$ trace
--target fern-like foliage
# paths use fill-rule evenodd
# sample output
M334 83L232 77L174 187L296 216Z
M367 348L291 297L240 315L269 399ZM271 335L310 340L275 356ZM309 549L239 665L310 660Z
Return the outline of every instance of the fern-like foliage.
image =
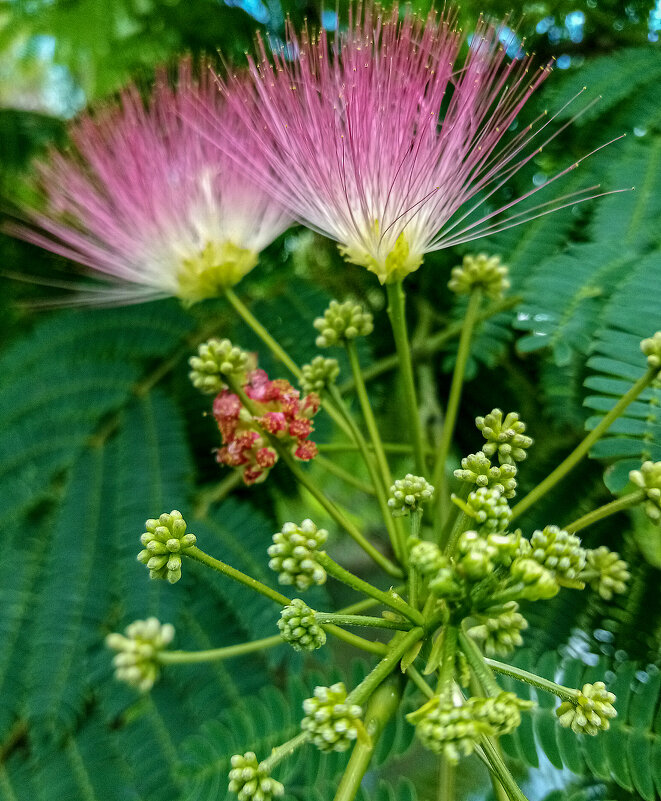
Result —
M587 364L596 372L586 380L585 386L597 393L586 398L585 405L599 414L606 413L645 371L645 358L640 350L640 341L658 330L661 319L661 253L655 252L640 260L634 267L616 298L611 301L604 314L604 327L599 331L592 356ZM639 396L610 428L607 436L596 443L591 452L592 457L609 460L610 465L606 474L607 485L614 491L619 491L627 484L629 471L640 466L641 460L661 460L661 383L657 380ZM595 427L601 416L596 415L588 420L587 427Z
M554 710L557 705L555 697L541 691L531 691L539 705L526 716L523 725L512 734L500 739L507 753L536 768L539 763L538 748L544 753L556 768L565 767L578 775L591 775L605 782L615 782L624 789L637 793L646 801L653 801L661 795L661 718L659 712L659 699L661 695L661 671L653 665L641 670L633 662L621 663L609 671L602 659L590 667L575 657L562 659L554 652L548 652L535 665L529 651L520 651L514 660L517 665L571 687L580 687L585 683L605 679L610 690L616 694L618 716L611 724L610 730L595 737L579 736L559 726ZM527 686L507 679L508 689L519 691Z

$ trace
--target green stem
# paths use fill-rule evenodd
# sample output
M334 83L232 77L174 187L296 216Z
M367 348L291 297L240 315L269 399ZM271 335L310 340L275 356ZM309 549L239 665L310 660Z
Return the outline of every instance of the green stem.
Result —
M443 699L451 697L455 670L456 653L457 645L458 631L455 626L448 624L443 631L442 654L439 673L437 692Z
M386 288L388 300L388 311L395 342L400 372L404 389L405 405L410 427L414 451L416 470L419 476L425 476L427 472L424 449L423 434L418 408L405 313L405 294L402 281L387 283Z
M157 654L156 660L162 664L182 664L215 661L219 661L267 649L285 643L279 634L271 637L231 646L199 651L163 651Z
M398 552L400 538L398 534L397 525L387 504L387 487L384 487L372 454L364 437L351 414L346 408L342 399L335 387L330 387L330 393L338 407L344 416L370 475L383 520L397 558L401 559L403 554Z
M263 432L265 436L297 480L315 499L327 512L336 523L347 532L352 539L383 569L392 576L401 577L403 571L382 554L367 540L354 523L347 518L339 509L306 475L281 441L267 432ZM252 400L248 397L242 387L232 379L228 377L227 381L232 392L237 395L246 409L254 416L259 416L259 412Z
M355 703L362 706L375 690L395 668L408 650L424 636L424 630L419 626L404 635L396 635L391 642L388 653L384 657L360 684L354 688L347 698L347 704Z
M437 792L437 797L438 801L454 801L455 793L456 766L449 761L446 757L442 755L439 761L439 776Z
M449 512L446 495L445 478L448 457L456 423L467 363L470 353L470 345L477 318L482 297L482 291L476 288L470 296L463 322L445 417L438 454L436 459L431 482L437 491L435 500L437 529L440 536L440 527L446 516L443 511Z
M512 508L512 520L518 517L540 499L573 469L588 452L594 443L607 431L610 426L623 412L658 375L658 369L650 369L625 393L608 413L601 420L598 424L583 440L561 464L516 505Z
M439 541L440 545L450 553L460 533L462 526L466 523L463 519L465 512L457 501L465 502L473 487L464 481L459 493L450 495L453 503L453 507L446 519L441 534Z
M183 551L183 554L207 566L257 592L273 601L282 607L291 603L290 599L259 581L249 576L225 563L210 556L195 546L192 546Z
M543 678L517 667L484 657L484 662L492 669L500 674L505 675L557 696L563 700L575 701L578 696L578 691L573 689L562 686L552 681Z
M388 722L396 712L401 699L401 681L394 677L392 680L385 683L374 693L367 707L365 715L365 727L369 737L366 742L358 741L354 747L352 754L338 787L334 801L353 801L358 792L374 751L374 747Z
M490 770L494 773L502 785L511 800L512 801L528 801L510 772L497 748L491 739L487 737L483 737L481 741L481 746L489 765Z
M351 605L342 608L338 610L338 614L350 614L361 613L372 608L380 603L378 600L370 597L371 598L364 599ZM400 594L406 590L404 584L395 588L394 591L398 594Z
M469 665L477 680L487 693L491 695L496 695L501 691L492 672L479 648L472 638L460 630L458 634L459 642L461 648L467 660Z
M332 443L320 443L318 446L321 451L330 453L355 451L359 449L357 445L353 443L334 442ZM383 442L383 449L388 453L407 455L413 453L413 448L411 445L402 443L393 443ZM432 455L435 451L430 447L426 445L424 449L426 455Z
M374 487L370 484L358 478L352 473L344 469L332 460L324 457L319 453L315 458L316 463L326 471L334 475L355 488L367 494L374 495L375 491Z
M273 749L269 757L261 763L266 771L270 773L282 760L288 757L309 740L309 732L305 731L298 734L288 741Z
M368 640L345 630L333 624L324 624L323 627L325 631L348 644L370 653L380 655L387 653L388 646L381 642Z
M421 613L391 592L386 592L378 589L371 584L356 576L333 560L327 553L322 551L316 554L316 560L329 574L356 590L377 600L408 618L417 625L421 625L424 621Z
M407 669L406 673L427 698L432 698L435 694L433 690L418 671L413 665L409 665Z
M418 343L413 343L411 347L412 358L414 362L422 358L433 354L442 348L450 341L459 336L463 327L463 320L451 324L441 331ZM364 380L368 382L391 370L397 369L399 362L399 354L393 354L379 360L363 371ZM511 296L491 305L480 313L477 317L478 324L504 311L512 309L522 301L522 296ZM346 394L354 389L354 383L350 378L339 387L340 394Z
M592 524L609 516L622 511L643 501L646 496L644 491L640 490L623 496L588 513L564 527L566 531L573 533L583 529Z
M339 626L360 626L403 631L409 631L413 624L404 621L399 622L380 617L334 613L329 613L315 612L315 618L320 624L329 623L335 624Z

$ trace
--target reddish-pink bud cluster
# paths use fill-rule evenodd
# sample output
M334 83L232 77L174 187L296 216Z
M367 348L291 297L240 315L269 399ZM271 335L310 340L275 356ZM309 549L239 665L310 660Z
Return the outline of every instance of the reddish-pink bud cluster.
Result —
M249 485L263 481L279 458L264 433L270 434L289 446L294 457L303 461L310 461L317 453L317 446L306 438L314 431L311 419L318 411L320 402L318 395L312 392L301 399L300 393L285 379L270 380L264 370L257 369L249 373L244 391L258 409L260 414L253 415L243 406L238 396L225 389L215 398L213 409L222 437L223 445L217 452L217 461L228 466L243 468L244 482Z

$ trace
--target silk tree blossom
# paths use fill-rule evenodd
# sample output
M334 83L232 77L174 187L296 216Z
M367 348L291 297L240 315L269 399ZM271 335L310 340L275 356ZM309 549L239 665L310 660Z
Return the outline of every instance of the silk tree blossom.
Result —
M545 115L503 144L503 137L550 69L547 65L533 69L528 55L509 60L498 30L480 19L463 61L459 57L467 38L455 28L456 12L431 13L425 21L408 11L401 18L396 5L390 14L370 4L353 15L347 28L330 43L326 30L312 36L306 28L299 39L289 25L285 45L271 56L264 42L258 38L258 58L249 58L249 72L218 80L229 104L246 125L247 133L229 144L249 166L253 175L301 222L336 241L344 258L375 273L381 282L397 280L418 269L425 253L469 241L553 210L547 203L503 219L503 215L537 189L474 222L473 212L539 151L548 140L538 134L551 122ZM567 198L559 198L552 206L559 208ZM267 159L254 157L262 149ZM227 139L218 144L228 150Z
M241 122L227 110L205 63L199 81L194 80L190 59L179 63L177 87L173 89L164 70L159 71L150 99L146 104L135 86L123 91L118 105L82 117L71 127L71 150L52 152L47 160L37 165L38 183L45 196L46 209L23 208L28 224L13 226L12 233L105 275L113 284L94 294L104 302L138 302L172 294L189 303L213 296L234 285L257 264L259 253L292 223L278 203L246 177L235 161L212 143L206 129L213 124L214 136L233 138ZM259 149L249 155L252 165L262 162Z

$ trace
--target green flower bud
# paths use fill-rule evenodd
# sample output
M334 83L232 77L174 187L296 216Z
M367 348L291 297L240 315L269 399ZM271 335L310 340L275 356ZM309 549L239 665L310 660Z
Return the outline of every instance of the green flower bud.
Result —
M406 716L416 726L416 734L424 747L436 754L442 755L453 764L457 764L461 755L467 756L472 753L483 735L491 734L491 727L480 713L478 699L469 698L460 706L456 706L450 701L441 703L439 698L434 698L419 710Z
M301 723L302 730L309 732L313 743L323 752L344 751L351 747L353 741L357 738L361 725L362 710L360 706L347 703L347 693L343 683L337 683L329 687L319 686L315 688L313 697L303 701L303 709L306 714Z
M480 288L485 294L494 299L499 299L510 286L508 278L508 268L501 264L500 257L496 256L490 257L485 254L463 256L463 265L452 268L451 279L448 283L449 289L457 294L466 294Z
M284 787L281 783L270 777L270 773L264 762L258 763L255 753L247 752L242 755L232 755L231 760L231 769L229 773L229 791L236 794L240 801L269 801L284 794Z
M512 513L508 503L502 496L501 491L495 487L482 487L469 494L467 501L470 516L477 522L480 533L488 533L505 532L511 520Z
M520 699L513 693L502 691L497 696L481 699L476 699L476 714L484 720L490 727L492 736L500 736L510 733L521 724L521 711L534 707L534 702Z
M217 394L226 386L221 377L226 376L234 376L239 383L245 383L247 372L257 366L254 357L232 344L228 339L212 338L198 347L198 355L189 358L189 364L192 369L188 375L194 387L206 394Z
M647 498L645 505L645 511L652 522L659 524L661 521L661 461L657 462L645 461L642 465L640 470L634 470L629 473L629 477L631 481L645 491ZM654 336L661 336L660 333Z
M526 427L524 423L520 421L517 413L509 413L503 418L503 411L497 408L485 416L476 418L476 425L487 441L481 450L490 458L497 454L501 464L512 464L519 461L523 461L527 456L526 451L533 443L533 439L524 434Z
M305 394L314 393L320 394L335 382L340 372L338 361L333 358L326 358L322 356L317 356L308 364L303 365L301 369L302 375L298 382L300 387Z
M586 563L586 550L582 548L580 538L556 526L551 525L545 527L542 531L536 530L531 537L530 542L532 549L530 557L561 579L573 580L578 578Z
M468 629L468 634L474 639L481 642L486 653L490 656L506 656L524 643L520 633L528 627L526 619L518 612L519 607L516 602L510 602L490 616L487 609L483 622Z
M449 558L442 554L439 562L439 566L436 572L429 580L429 591L439 598L450 600L455 600L461 598L465 592L465 588L463 582L457 573Z
M559 587L552 572L548 570L533 559L526 557L520 557L513 562L510 568L510 576L516 583L520 582L526 585L521 594L521 598L533 601L550 598L557 594Z
M271 558L268 566L277 573L279 582L285 585L294 585L301 591L308 589L312 584L321 585L325 583L327 577L324 568L316 561L315 556L328 537L328 532L323 529L318 529L311 519L305 519L300 526L290 522L284 524L281 531L273 535L273 543L266 551Z
M652 337L642 340L640 346L643 353L647 358L647 363L649 368L657 370L661 372L661 331L657 331Z
M421 505L432 499L434 492L434 487L426 481L424 477L415 476L408 473L403 479L399 479L390 487L388 505L392 511L393 517L400 517L419 510Z
M181 577L182 555L190 548L195 545L196 539L195 535L191 533L186 533L186 523L179 511L174 510L170 513L164 513L157 519L148 519L145 524L147 531L141 535L141 543L146 547L138 554L137 559L148 567L151 579L165 579L172 584L176 583Z
M113 659L116 679L126 683L142 692L150 690L158 677L160 670L158 655L173 641L175 630L171 624L161 624L157 618L153 617L144 620L136 620L125 629L125 636L114 632L107 636L105 642L108 647L118 652Z
M494 550L494 561L498 564L508 567L516 557L530 555L531 547L527 539L523 538L519 528L515 532L509 533L489 533L486 538L488 543Z
M427 541L418 541L411 547L409 555L409 564L422 576L429 576L435 574L447 563L447 559L443 556L438 546L434 543Z
M293 599L291 603L283 608L278 624L282 638L298 651L313 651L323 646L326 641L326 634L315 618L315 612L300 599Z
M606 690L605 683L600 681L593 684L585 684L575 700L562 702L556 710L561 726L572 729L576 734L586 734L594 736L600 731L608 730L610 726L610 720L616 717L617 713L613 705L616 699L616 695Z
M494 548L488 544L487 540L475 531L465 531L459 537L456 548L455 569L459 576L471 582L477 582L482 580L492 573L495 567L494 560L496 553Z
M505 498L513 498L516 493L517 483L515 479L517 468L515 464L503 464L498 467L492 465L486 454L481 451L463 458L461 462L462 468L454 471L455 478L465 482L475 484L479 487L488 487L498 489Z
M611 600L614 594L623 594L626 590L630 574L627 569L628 565L625 561L619 558L619 553L610 551L605 545L596 549L587 551L587 560L586 573L596 572L598 576L586 578L591 588L595 591L605 600Z
M320 348L341 345L360 336L367 336L373 331L373 318L371 313L364 311L360 304L349 300L341 303L333 299L323 316L315 319L313 324L319 333L315 344Z

